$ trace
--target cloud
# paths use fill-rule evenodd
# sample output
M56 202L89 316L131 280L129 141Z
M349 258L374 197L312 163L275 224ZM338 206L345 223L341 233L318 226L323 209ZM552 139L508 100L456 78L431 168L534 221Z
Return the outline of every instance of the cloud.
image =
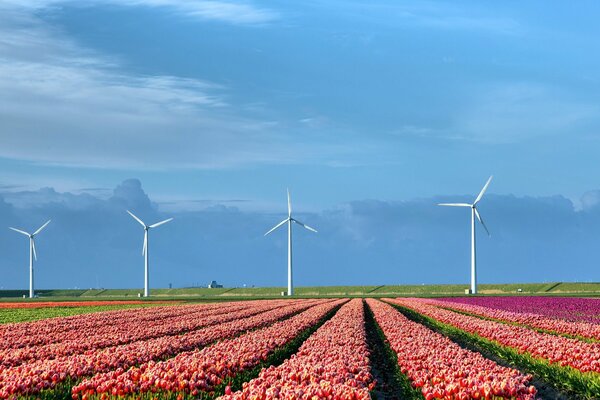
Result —
M599 124L598 111L598 106L588 101L578 98L568 91L554 86L535 83L523 82L492 85L478 88L476 93L472 92L471 100L464 106L464 110L458 116L454 130L465 139L491 143L509 143L537 137L552 136L574 132L583 131Z
M141 182L137 179L127 179L117 186L114 190L113 195L109 200L114 206L132 211L135 213L152 213L156 207L151 202L147 194L143 191Z
M580 135L592 135L600 125L599 108L596 103L578 95L569 89L538 82L505 82L476 85L469 85L464 89L463 102L454 106L451 115L436 116L443 118L444 123L436 126L406 124L392 131L391 135L406 141L413 141L433 143L456 143L467 142L492 145L524 142L541 138Z
M600 190L587 191L581 198L580 201L581 209L585 211L591 211L600 209Z
M277 20L279 17L278 13L269 9L257 7L248 2L218 1L208 1L198 0L194 1L168 0L126 0L123 2L113 2L116 4L124 4L135 6L157 7L162 8L173 9L182 14L203 19L247 25L262 24Z
M3 3L0 15L0 115L4 123L0 126L0 157L50 165L104 168L162 169L167 166L178 168L223 168L248 164L312 162L340 151L340 145L324 144L315 149L307 135L301 138L294 134L298 127L281 124L276 117L260 119L243 115L242 107L230 103L227 87L211 82L176 76L143 76L126 73L120 66L120 60L84 48L57 28L47 23L36 14L36 9L53 3L45 2L30 2L23 5ZM207 7L217 13L219 4L235 13L232 3L208 2L148 2L155 6ZM293 142L297 154L304 153L302 157L295 156L287 150ZM249 18L240 10L241 18Z
M505 35L513 35L521 33L523 29L521 25L513 18L498 16L491 16L476 12L472 9L466 10L460 6L454 5L442 4L438 2L425 2L414 5L405 6L399 11L401 16L406 22L425 27L443 30L461 30L486 32Z
M179 198L175 198L168 196L161 199L156 202L162 212L198 211L207 210L216 207L228 207L243 208L255 206L255 203L250 200L238 199L201 199Z
M330 1L324 6L335 7L337 13L351 14L353 18L359 18L363 20L370 20L379 26L384 25L396 27L407 27L433 29L440 31L470 31L488 33L500 35L521 35L524 31L524 27L513 16L504 16L497 13L491 14L471 5L465 6L458 4L436 1L402 2L377 1L368 3L347 1L340 2ZM323 7L323 2L313 2L314 6Z
M17 208L24 209L52 204L60 205L74 209L86 209L99 204L99 202L95 197L85 193L79 194L75 194L67 192L63 193L58 192L53 188L49 187L45 187L37 190L25 191L14 191L2 194L4 200L12 204Z
M110 5L115 6L160 8L166 10L172 10L179 14L203 20L209 20L242 25L259 25L271 22L278 19L279 15L276 11L262 7L258 7L250 2L246 1L195 0L92 0L84 3L72 0L7 0L4 4L37 10L44 9L55 6L72 6L87 7L101 5Z
M166 215L160 204L146 194L139 180L129 179L116 186L111 197L107 199L84 193L58 192L50 188L12 193L10 197L0 198L0 219L5 225L33 229L52 217L52 223L38 240L40 259L36 266L39 285L45 288L72 287L140 287L143 280L142 231L138 224L124 212L131 207L145 221L153 222L168 217L176 217L173 222L151 232L152 286L166 287L170 283L177 287L209 282L214 279L229 285L285 285L287 236L283 230L263 238L263 233L279 220L273 214L257 211L242 211L231 201L214 202L209 207L171 210ZM471 200L472 196L453 195L401 201L355 200L324 210L296 215L300 220L319 230L318 235L297 228L294 235L296 279L298 285L430 283L463 283L468 281L470 249L470 218L468 210L437 207L437 202ZM597 240L600 235L600 207L596 205L583 211L575 210L571 201L562 196L526 197L489 194L480 204L480 210L493 236L489 239L478 226L478 248L479 272L482 282L506 282L596 280ZM0 231L0 254L4 254L0 269L5 287L24 287L27 282L27 248L21 237L6 229Z
M23 185L19 184L0 184L0 193L6 192L8 191L9 192L16 189L19 189L23 188Z
M261 130L268 124L240 117L223 100L221 87L207 82L170 76L150 76L144 77L127 75L114 68L100 56L88 54L66 38L60 37L42 22L29 15L11 24L2 24L0 30L0 52L2 56L0 66L0 114L5 122L0 129L2 144L0 156L49 164L80 165L99 167L160 167L167 164L190 166L241 163L254 159L266 136ZM179 148L173 149L173 143L179 143ZM230 148L229 143L239 144Z

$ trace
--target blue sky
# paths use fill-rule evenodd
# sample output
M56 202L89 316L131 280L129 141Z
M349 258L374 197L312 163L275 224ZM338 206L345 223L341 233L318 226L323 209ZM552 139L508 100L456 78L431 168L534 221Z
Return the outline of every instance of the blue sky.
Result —
M468 265L468 219L457 210L436 210L435 200L475 194L490 174L495 174L486 210L493 238L480 240L482 264L487 257L488 272L481 271L482 281L549 280L598 280L592 226L581 221L595 210L599 176L596 159L600 149L600 51L597 2L570 4L539 2L487 2L307 1L299 3L250 1L96 0L84 2L48 0L0 1L0 184L7 220L26 225L41 224L46 216L55 218L54 246L64 249L46 260L48 271L65 272L46 276L46 286L92 286L89 271L139 263L136 244L106 251L77 243L95 228L73 222L87 214L103 214L120 228L120 202L114 203L115 189L130 177L140 180L136 196L147 195L146 203L133 202L150 218L177 215L172 227L164 227L163 240L182 246L176 258L167 247L153 251L168 268L156 274L157 284L202 282L216 278L230 284L273 285L286 280L275 273L286 256L277 238L256 239L285 212L285 187L290 187L298 209L322 225L318 239L297 235L307 266L299 284L465 282L469 275L450 273ZM18 287L26 277L9 232L0 235L7 257L0 267L6 274L6 287ZM193 254L185 248L193 228L185 221L204 221ZM107 279L103 286L133 286L138 276ZM347 267L348 274L314 277L326 264L336 271ZM348 239L357 245L340 261L333 256L346 248ZM563 264L577 260L579 266L566 275ZM407 265L430 268L435 274L423 274ZM515 206L510 219L500 199ZM74 272L80 258L87 259L80 275ZM526 223L536 208L536 228ZM395 224L378 231L375 221ZM219 218L231 221L227 232ZM376 269L364 267L369 262L378 263ZM72 222L80 234L68 231Z

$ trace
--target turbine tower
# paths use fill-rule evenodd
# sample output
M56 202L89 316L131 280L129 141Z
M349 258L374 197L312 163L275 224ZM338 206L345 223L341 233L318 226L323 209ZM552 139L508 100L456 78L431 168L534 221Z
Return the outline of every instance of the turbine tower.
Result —
M472 204L464 203L441 203L437 205L441 206L464 207L471 207L471 294L477 294L477 284L476 261L476 245L475 218L477 218L484 228L490 237L490 233L483 220L477 208L477 205L482 198L488 187L493 177L494 176L490 176L483 188Z
M266 236L272 232L286 223L288 224L288 290L287 295L292 297L293 293L293 285L292 262L292 223L295 223L307 229L316 233L318 231L312 228L293 218L292 215L291 203L289 189L287 190L288 206L288 217L279 223L270 230L263 235Z
M39 228L33 233L31 234L25 231L11 227L9 229L22 234L29 238L29 251L30 255L29 270L30 274L29 285L29 298L34 298L34 281L33 260L37 261L37 254L35 244L35 236L41 232L52 220L49 220Z
M144 289L144 297L149 297L149 275L148 238L148 233L150 229L155 228L166 223L174 219L170 218L151 225L146 225L143 221L128 210L126 211L138 222L143 226L144 230L144 241L143 245L142 254L145 258L145 262Z

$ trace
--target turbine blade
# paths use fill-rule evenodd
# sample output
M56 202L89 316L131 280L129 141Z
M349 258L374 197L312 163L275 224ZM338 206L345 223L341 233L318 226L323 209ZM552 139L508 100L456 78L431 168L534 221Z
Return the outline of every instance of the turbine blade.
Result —
M287 218L286 219L282 221L275 226L274 227L264 234L264 236L266 236L284 224L290 220L291 219Z
M145 231L144 238L142 253L143 257L146 253L147 249L147 241L148 235L147 231Z
M128 213L137 221L145 228L146 226L144 222L139 218L133 214L133 213L128 210L126 210L127 212Z
M51 221L52 220L49 220L37 230L33 233L33 237L34 236L40 233Z
M488 236L492 236L491 235L480 214L477 209L478 208L474 208L474 211L477 218L482 225L486 231L488 235Z
M467 203L439 203L438 206L444 206L461 207L472 207L472 205Z
M294 222L298 224L307 229L316 233L318 233L317 230L311 227L306 225L299 221L294 219L290 219Z
M291 206L291 202L289 189L287 189L287 193L288 207L288 217L291 217L292 210Z
M169 222L173 220L175 218L170 218L162 221L149 226L149 228L154 228Z
M31 244L32 248L35 261L37 261L37 255L35 243L35 241L32 237L31 242Z
M490 176L487 181L483 188L477 197L474 202L474 204L476 204L480 201L487 189L492 180L493 176Z
M17 232L27 236L28 236L29 238L30 234L22 230L21 230L11 227L8 228L10 229Z

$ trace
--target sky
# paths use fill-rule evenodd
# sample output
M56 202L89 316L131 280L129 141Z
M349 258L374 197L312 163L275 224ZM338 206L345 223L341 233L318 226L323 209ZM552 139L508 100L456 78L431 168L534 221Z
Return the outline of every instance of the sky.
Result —
M472 201L490 174L495 177L479 208L493 236L477 232L480 282L599 281L600 171L596 165L600 148L600 50L597 1L576 2L375 1L115 0L0 0L0 222L30 231L52 218L52 222L38 239L39 261L35 268L39 288L104 287L135 287L143 283L142 228L124 212L128 208L150 222L173 216L176 220L151 232L151 285L197 286L215 280L228 285L283 286L286 281L286 239L283 229L265 238L262 234L286 216L286 188L290 189L297 217L320 231L294 234L297 285L463 283L469 281L469 210L435 207L438 201ZM24 288L27 283L27 238L0 229L0 288Z

